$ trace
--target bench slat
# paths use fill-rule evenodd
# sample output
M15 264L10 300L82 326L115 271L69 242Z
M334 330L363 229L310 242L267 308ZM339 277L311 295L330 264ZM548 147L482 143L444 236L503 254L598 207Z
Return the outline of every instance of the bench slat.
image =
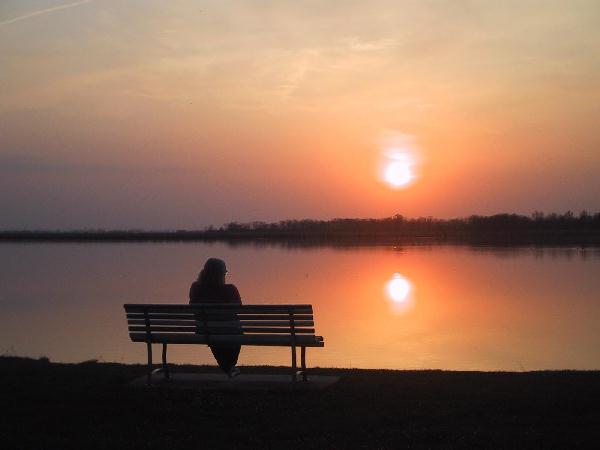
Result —
M153 333L173 332L180 333L186 333L191 335L198 334L205 335L205 329L201 328L182 327L168 326L164 327L150 327L150 332ZM292 334L290 329L266 327L248 327L240 330L242 334L258 333L267 334ZM213 329L208 329L208 334L212 336L221 335L225 332L229 333L233 330ZM294 334L314 334L316 329L312 328L310 329L296 329ZM147 328L140 326L133 326L128 328L130 332L145 332Z
M203 307L221 307L230 308L243 306L241 307L256 309L274 309L289 308L312 309L312 304L241 304L243 305L229 303L207 302L205 303L195 303L191 304L187 303L167 303L157 304L153 303L149 304L137 303L124 304L124 309L151 308L160 309L162 308L179 307L185 308L198 306Z
M206 325L210 327L236 327L240 325L245 326L273 326L290 327L290 320L280 321L269 321L247 320L234 321L230 320L216 321L212 321L206 321ZM150 325L157 325L190 326L203 325L205 321L199 320L154 320L150 319ZM295 327L301 327L314 326L314 321L294 320ZM128 319L128 325L144 325L147 323L142 319Z
M312 314L312 305L239 305L212 303L208 304L125 304L124 307L127 313L161 312L164 313L168 312L177 313L184 312L188 313L198 310L204 310L213 313L261 313L286 314L292 311L293 313Z
M181 326L168 326L156 327L150 326L149 329L150 332L182 332L195 333L197 328L194 326L187 326L189 327ZM128 328L130 332L146 332L147 328L144 326L129 326Z
M235 314L242 315L248 313L278 314L287 315L289 316L289 312L286 308L282 307L281 309L272 311L254 311L252 310L248 311L244 309L223 309L219 308L211 309L206 309L206 314ZM298 314L307 314L312 315L313 313L312 309L292 309L291 313L295 315Z
M191 312L187 314L174 314L152 313L152 312L147 315L151 321L155 319L162 320L194 320L198 317L201 318L202 314ZM241 319L254 320L289 320L289 314L251 314L237 313L237 317ZM313 320L313 314L294 314L294 320ZM134 319L145 320L145 313L127 313L127 319ZM213 314L210 311L205 314L208 321Z
M253 314L237 313L237 318L244 320L289 320L289 314ZM293 313L294 319L297 320L313 320L313 314L299 314ZM206 315L209 320L213 312L208 312Z
M169 319L178 320L176 319L183 320L195 320L195 314L190 312L185 314L183 312L179 314L163 314L149 313L148 315L150 319ZM142 313L127 313L126 316L129 319L144 319L146 314Z
M241 326L246 327L250 326L279 327L290 328L290 322L288 321L283 322L275 321L245 320L239 321L207 321L206 324L210 327L218 328L219 327L236 327ZM175 326L186 326L190 327L203 326L204 322L200 320L154 320L150 319L150 326L174 325ZM302 327L314 327L315 323L311 320L294 321L295 328L302 329ZM130 319L126 322L130 325L146 325L146 321L141 319Z
M172 327L168 326L160 327L154 327L150 326L150 333L187 333L191 335L198 334L205 334L205 328L199 327ZM290 328L255 327L247 327L239 329L244 334L248 333L283 334L291 334ZM234 330L221 327L219 328L210 328L206 331L212 336L217 336L224 333L230 333ZM315 334L315 328L299 328L293 331L297 334ZM129 326L129 331L133 333L146 333L146 326Z
M271 326L290 327L290 321L269 321L247 320L241 320L237 323L241 323L242 326ZM295 327L310 327L314 326L314 321L298 320L299 321L294 321ZM222 323L226 323L227 322L208 321L207 324L209 326L218 326Z
M151 317L150 321L150 325L183 325L196 326L197 321L195 319L187 320L153 320ZM129 325L145 325L146 323L144 319L129 319L128 322Z
M243 330L244 334L249 333L274 333L291 334L290 328L283 328L261 327L244 327ZM298 328L294 330L296 334L314 334L316 329L312 328Z
M173 333L153 333L150 342L155 343L190 344L232 344L264 346L288 346L292 345L292 337L288 335L215 335L208 338L203 335L193 335ZM319 336L304 336L300 335L295 337L294 343L299 346L324 347L323 338ZM145 333L129 333L133 342L147 342Z
M205 327L185 326L150 326L149 328L150 333L172 332L196 334L204 334L206 329ZM245 327L238 330L244 333L268 333L291 334L291 328L255 327ZM207 329L208 334L214 335L223 334L223 327L211 327ZM300 328L295 330L295 334L314 334L315 332L314 328ZM144 326L129 326L128 329L131 332L146 332L147 328ZM230 329L225 332L231 333L233 331L231 327L226 327Z

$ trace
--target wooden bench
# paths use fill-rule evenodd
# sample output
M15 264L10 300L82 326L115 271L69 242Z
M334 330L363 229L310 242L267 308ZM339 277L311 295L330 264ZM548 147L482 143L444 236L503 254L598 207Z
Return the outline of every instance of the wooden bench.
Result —
M133 342L143 342L147 344L148 368L147 381L151 385L152 375L152 344L162 344L162 369L167 380L170 376L167 361L167 344L205 344L209 345L230 344L261 346L291 346L292 381L296 381L300 374L306 382L306 347L324 347L323 337L315 335L312 305L237 305L212 303L208 304L124 304L130 337ZM301 349L301 370L297 370L296 347Z

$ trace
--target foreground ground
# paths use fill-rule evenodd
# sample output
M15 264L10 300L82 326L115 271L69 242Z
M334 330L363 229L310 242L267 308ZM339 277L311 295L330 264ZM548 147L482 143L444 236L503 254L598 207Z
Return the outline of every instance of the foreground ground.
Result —
M319 370L314 372L342 376L337 384L322 391L210 391L131 387L128 382L144 373L144 366L89 362L78 364L58 364L22 358L0 357L0 395L4 418L0 423L0 441L5 449L96 448L126 449L131 448L171 449L188 448L332 449L361 448L369 449L414 448L596 448L600 439L600 372L564 372L495 373L427 371ZM245 368L246 372L282 373L280 368ZM176 367L176 371L208 371L212 368Z

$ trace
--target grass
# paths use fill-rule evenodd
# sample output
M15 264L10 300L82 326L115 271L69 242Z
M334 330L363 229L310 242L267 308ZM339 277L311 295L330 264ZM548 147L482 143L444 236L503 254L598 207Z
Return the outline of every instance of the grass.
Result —
M122 449L137 448L160 449L203 448L317 449L472 448L595 448L600 440L600 371L500 372L396 371L378 370L314 369L315 373L341 375L340 383L322 391L210 391L152 388L132 388L128 382L144 373L145 366L92 362L61 364L16 357L0 357L0 388L4 418L0 423L0 441L6 449L51 448ZM250 367L243 371L277 373L283 368ZM174 371L209 371L215 368L179 366Z

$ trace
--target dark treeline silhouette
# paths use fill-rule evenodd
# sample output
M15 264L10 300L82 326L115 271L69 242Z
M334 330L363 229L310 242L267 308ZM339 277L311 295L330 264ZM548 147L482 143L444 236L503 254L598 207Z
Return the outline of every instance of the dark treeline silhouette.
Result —
M508 213L489 216L474 215L462 218L438 219L431 217L409 218L399 215L381 219L360 219L352 218L325 220L286 220L272 223L260 222L239 223L232 222L218 228L211 226L202 230L149 231L135 230L34 231L0 231L0 240L11 241L31 241L40 240L63 241L252 241L273 241L292 242L299 246L305 245L336 244L344 245L377 243L446 242L457 242L489 244L537 244L600 245L600 213L590 214L586 210L576 215L569 211L563 214L536 212L529 216Z
M430 217L408 218L401 215L379 219L287 220L274 223L255 222L247 223L232 222L217 230L209 228L211 232L240 234L247 233L263 235L277 234L292 235L347 234L384 235L391 234L432 237L452 233L508 232L531 231L600 231L600 212L593 215L584 210L577 216L570 211L563 214L545 214L537 211L530 216L511 214L500 214L489 216L473 215L465 218L445 219L438 219Z

